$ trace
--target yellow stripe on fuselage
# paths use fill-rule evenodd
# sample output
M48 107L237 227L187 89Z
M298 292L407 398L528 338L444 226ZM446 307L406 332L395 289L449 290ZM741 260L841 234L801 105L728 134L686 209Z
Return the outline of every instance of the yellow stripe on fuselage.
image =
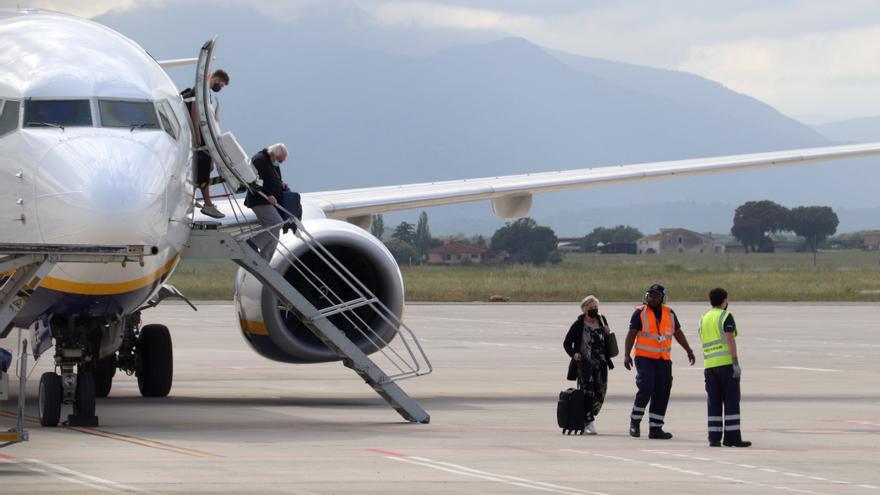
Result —
M52 277L48 277L42 282L41 287L61 292L83 295L115 295L127 293L148 286L170 271L180 257L179 252L158 270L148 275L130 281L109 283L97 283L89 284L64 280Z
M268 330L266 326L265 322L252 320L240 319L240 324L243 331L248 334L255 335L268 336L269 334Z

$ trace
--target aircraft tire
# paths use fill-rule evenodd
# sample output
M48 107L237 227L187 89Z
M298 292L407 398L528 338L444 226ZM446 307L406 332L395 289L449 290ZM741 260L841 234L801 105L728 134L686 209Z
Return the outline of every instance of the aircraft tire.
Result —
M173 374L173 364L172 343L170 333L166 326L158 324L146 325L141 329L137 347L140 355L141 365L137 375L139 389L143 397L166 397L171 389Z
M60 419L62 396L62 388L61 379L59 375L53 372L44 372L41 377L39 383L38 406L38 412L41 426L45 426L54 427L58 425Z
M116 363L115 356L111 356L99 360L96 362L94 374L96 397L101 398L106 398L109 394L111 390L113 381L116 371Z
M77 384L75 394L75 401L73 405L74 415L85 418L92 417L95 415L96 405L96 389L95 376L93 372L87 370L83 370L78 373L77 380Z

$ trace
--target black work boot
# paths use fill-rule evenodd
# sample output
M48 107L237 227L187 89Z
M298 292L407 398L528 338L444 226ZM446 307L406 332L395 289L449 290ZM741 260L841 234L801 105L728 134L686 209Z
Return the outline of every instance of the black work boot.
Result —
M738 440L738 441L727 442L727 441L724 442L724 446L731 447L736 447L743 448L750 447L753 443L749 441Z
M640 424L639 422L631 421L629 432L630 436L636 438L640 437Z
M661 427L650 428L649 435L649 439L662 439L667 440L672 438L673 436L671 433L663 431Z

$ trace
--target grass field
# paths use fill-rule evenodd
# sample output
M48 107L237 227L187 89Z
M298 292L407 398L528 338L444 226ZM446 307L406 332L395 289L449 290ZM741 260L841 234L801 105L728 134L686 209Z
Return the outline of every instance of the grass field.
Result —
M534 267L528 266L464 267L402 266L407 301L486 301L494 294L514 301L576 301L589 293L596 294L602 301L631 301L639 299L645 288L652 283L662 283L669 289L671 299L677 301L704 300L709 289L716 286L726 287L734 299L741 301L880 301L880 253L864 251L830 251L818 253L813 267L813 255L808 253L752 254L669 254L648 256L573 254L558 266ZM231 262L202 262L186 261L176 270L170 282L192 299L231 299L236 268Z

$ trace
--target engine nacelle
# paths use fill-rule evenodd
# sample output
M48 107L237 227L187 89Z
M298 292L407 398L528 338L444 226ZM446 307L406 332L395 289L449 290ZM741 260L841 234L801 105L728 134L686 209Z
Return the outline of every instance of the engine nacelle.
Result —
M279 308L279 301L274 293L246 271L239 269L236 278L235 304L243 336L255 351L267 358L277 361L293 363L309 363L338 361L337 355L323 344L293 313ZM404 301L403 279L397 264L391 254L381 242L369 233L349 223L331 219L316 219L303 222L307 231L352 273L365 286L397 316L401 317ZM281 244L298 257L345 302L357 297L351 288L346 284L295 235L281 236ZM280 254L288 252L279 247L270 265L280 273L319 310L336 304L325 292L314 288ZM389 324L369 306L365 306L352 311L387 343L396 336L397 328ZM379 349L358 331L344 315L335 315L328 318L368 355Z

